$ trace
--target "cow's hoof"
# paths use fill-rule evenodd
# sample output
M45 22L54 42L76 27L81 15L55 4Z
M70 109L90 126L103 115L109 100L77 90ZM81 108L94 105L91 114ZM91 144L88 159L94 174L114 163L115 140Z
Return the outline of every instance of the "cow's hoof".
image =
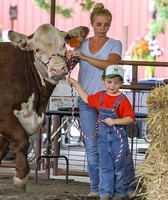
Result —
M14 176L13 178L13 182L16 187L20 190L25 192L26 188L26 184L28 180L28 176L24 177L26 178L20 179L18 177Z

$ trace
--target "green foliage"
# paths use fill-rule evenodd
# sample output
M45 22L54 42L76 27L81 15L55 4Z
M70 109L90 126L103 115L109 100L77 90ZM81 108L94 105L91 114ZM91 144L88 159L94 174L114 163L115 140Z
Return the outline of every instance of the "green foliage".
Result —
M70 8L64 9L63 10L61 6L56 5L55 8L55 13L60 14L66 18L68 18L72 17L72 12L74 11ZM51 4L50 2L48 3L45 2L45 0L34 0L35 4L41 8L46 9L44 10L50 11L51 9Z
M64 17L67 18L71 18L72 16L73 10L72 8L62 9L62 7L58 5L56 5L55 8L55 12L56 14L60 14ZM95 2L91 0L76 0L76 2L80 1L81 2L80 5L82 8L82 10L87 11L89 11L93 6ZM34 0L35 4L41 8L46 9L44 10L50 11L51 7L51 1L49 1L49 3L46 3L45 0Z
M73 10L71 8L67 9L69 8L65 9L62 9L61 6L55 6L55 13L60 14L66 18L68 18L72 17Z
M86 11L90 11L93 6L95 3L95 1L89 0L80 0L82 2L80 4L82 8L82 10ZM78 1L79 1L79 0L75 0Z
M152 19L150 23L150 35L155 36L155 37L161 33L164 33L165 32L168 20L168 1L166 0L155 0L156 17L156 19Z

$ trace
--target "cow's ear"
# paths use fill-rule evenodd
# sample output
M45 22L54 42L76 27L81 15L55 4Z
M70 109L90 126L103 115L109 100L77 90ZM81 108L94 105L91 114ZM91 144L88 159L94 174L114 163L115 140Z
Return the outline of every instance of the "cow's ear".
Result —
M27 42L28 40L28 36L14 31L12 30L11 29L8 33L8 37L13 45L18 47L22 50L27 51L31 50L30 48L30 44L29 46Z
M65 37L66 42L70 44L70 46L75 47L79 47L81 42L86 38L89 33L89 28L85 26L80 26L78 27L77 27L67 32L67 35Z
M70 43L68 42L73 38L68 34L69 33L65 34L65 38L66 42Z

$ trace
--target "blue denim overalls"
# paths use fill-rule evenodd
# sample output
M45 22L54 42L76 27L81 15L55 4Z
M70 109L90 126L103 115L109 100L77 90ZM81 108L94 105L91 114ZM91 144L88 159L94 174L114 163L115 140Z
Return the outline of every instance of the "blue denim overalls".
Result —
M115 127L113 126L108 126L105 122L104 124L103 120L110 117L111 118L118 118L116 111L120 103L120 102L125 95L123 94L122 94L115 103L113 108L101 108L100 111L100 119L98 137L98 141L97 146L98 144L99 162L99 176L100 180L99 187L99 193L100 197L106 196L110 196L110 197L114 196L125 197L126 195L125 191L123 190L123 186L125 171L125 163L126 155L128 147L127 133L127 129L123 126L116 125ZM100 107L101 107L103 100L105 92L104 90L100 99Z

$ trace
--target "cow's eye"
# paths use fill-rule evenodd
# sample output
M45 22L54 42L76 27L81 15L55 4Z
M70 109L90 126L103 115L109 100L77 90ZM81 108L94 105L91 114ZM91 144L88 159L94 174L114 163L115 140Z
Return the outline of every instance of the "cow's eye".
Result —
M36 52L39 52L41 50L38 48L37 47Z

